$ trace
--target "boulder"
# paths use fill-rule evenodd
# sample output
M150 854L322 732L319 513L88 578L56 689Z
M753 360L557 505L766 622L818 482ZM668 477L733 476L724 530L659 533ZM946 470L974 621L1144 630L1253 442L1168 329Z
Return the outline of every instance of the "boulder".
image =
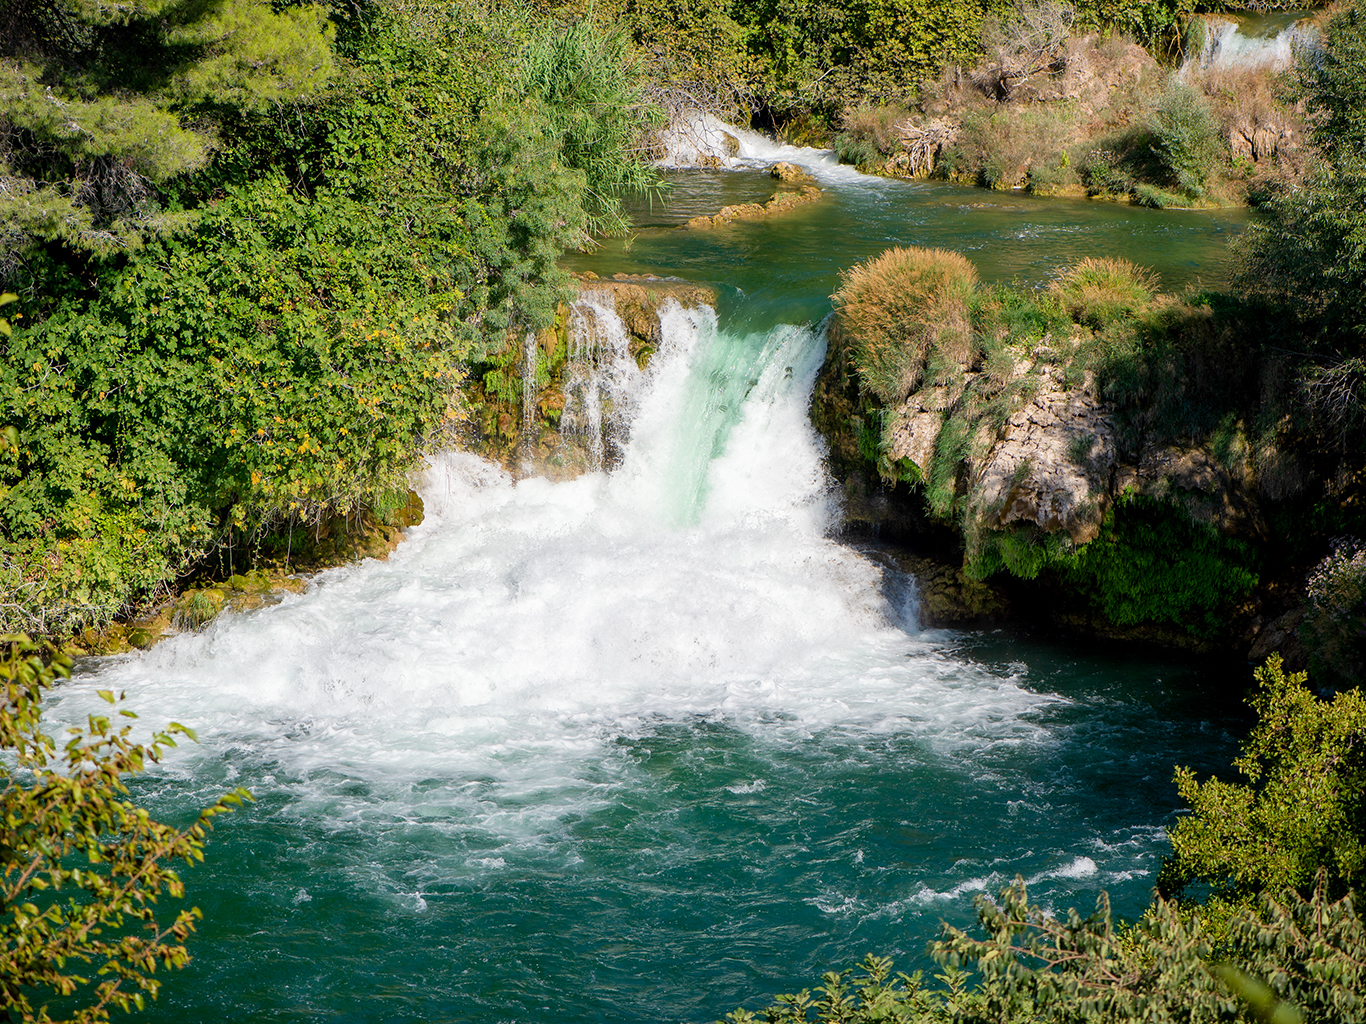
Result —
M777 162L769 170L770 175L779 181L802 184L815 182L813 178L807 171L796 165L788 162Z

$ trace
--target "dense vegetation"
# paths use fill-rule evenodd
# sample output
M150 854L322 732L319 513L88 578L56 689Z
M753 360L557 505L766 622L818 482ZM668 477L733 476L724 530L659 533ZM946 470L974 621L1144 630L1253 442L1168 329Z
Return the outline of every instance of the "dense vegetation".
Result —
M339 516L383 515L406 502L407 472L469 416L457 384L517 333L550 324L568 279L555 265L561 251L618 222L620 193L653 181L630 147L651 116L622 39L588 26L529 21L519 12L394 3L325 9L238 0L210 15L145 1L106 15L63 2L43 6L25 32L6 36L8 82L0 138L5 282L19 297L0 379L0 422L11 431L0 455L0 625L53 634L100 622L222 550L225 570L249 561L243 546L277 530Z

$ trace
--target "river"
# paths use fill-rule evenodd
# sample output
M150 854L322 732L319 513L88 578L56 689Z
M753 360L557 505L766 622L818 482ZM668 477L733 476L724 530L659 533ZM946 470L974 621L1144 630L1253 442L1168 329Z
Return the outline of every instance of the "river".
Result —
M825 345L818 327L841 269L894 243L964 248L987 278L1037 284L1080 255L1119 254L1155 265L1170 287L1223 275L1223 246L1244 215L1150 211L863 178L820 166L828 199L788 218L700 233L667 228L688 214L773 187L755 172L678 172L676 189L637 235L574 261L578 268L678 274L723 286L720 309L665 314L662 344L648 370L629 382L630 433L619 468L563 483L513 479L467 453L436 457L423 485L428 517L388 559L332 570L275 607L228 617L139 655L90 663L52 698L53 718L75 720L97 705L96 688L122 689L147 726L178 719L201 734L134 786L155 812L180 821L228 786L249 786L258 802L220 820L203 865L185 872L191 901L206 914L189 964L144 1016L154 1021L700 1022L800 987L875 950L917 968L941 920L968 925L974 900L1022 873L1045 907L1090 909L1102 889L1131 917L1145 906L1178 800L1170 777L1177 762L1207 772L1228 762L1244 719L1202 667L1119 649L1082 652L1046 638L919 629L914 582L835 537L838 510L806 408Z

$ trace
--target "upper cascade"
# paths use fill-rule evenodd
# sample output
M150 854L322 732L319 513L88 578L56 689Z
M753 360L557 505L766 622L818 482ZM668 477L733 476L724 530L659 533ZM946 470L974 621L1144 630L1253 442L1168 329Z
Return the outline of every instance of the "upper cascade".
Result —
M1182 70L1267 69L1276 72L1285 70L1293 63L1297 48L1314 45L1319 39L1319 31L1309 20L1300 20L1265 23L1249 19L1238 20L1222 17L1204 18L1205 35L1202 47L1188 59Z
M818 180L853 180L865 177L852 167L840 164L834 150L786 145L757 132L727 124L711 114L695 110L679 114L659 136L664 154L657 164L665 168L715 168L745 170L765 170L780 162L793 164L806 170Z

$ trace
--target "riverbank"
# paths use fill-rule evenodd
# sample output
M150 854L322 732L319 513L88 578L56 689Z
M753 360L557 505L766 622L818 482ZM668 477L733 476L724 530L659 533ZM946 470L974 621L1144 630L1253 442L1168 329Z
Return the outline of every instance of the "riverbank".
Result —
M1072 34L1066 21L1016 26L988 44L984 62L971 70L955 68L920 89L912 104L856 105L845 111L832 144L842 159L869 173L912 178L939 177L999 190L1025 190L1039 195L1076 196L1162 208L1212 208L1258 203L1302 177L1312 158L1306 147L1302 111L1280 99L1292 45L1313 46L1317 35L1309 20L1291 23L1270 39L1235 37L1241 23L1222 17L1192 18L1184 30L1184 55L1175 66L1161 64L1149 50L1118 34Z

